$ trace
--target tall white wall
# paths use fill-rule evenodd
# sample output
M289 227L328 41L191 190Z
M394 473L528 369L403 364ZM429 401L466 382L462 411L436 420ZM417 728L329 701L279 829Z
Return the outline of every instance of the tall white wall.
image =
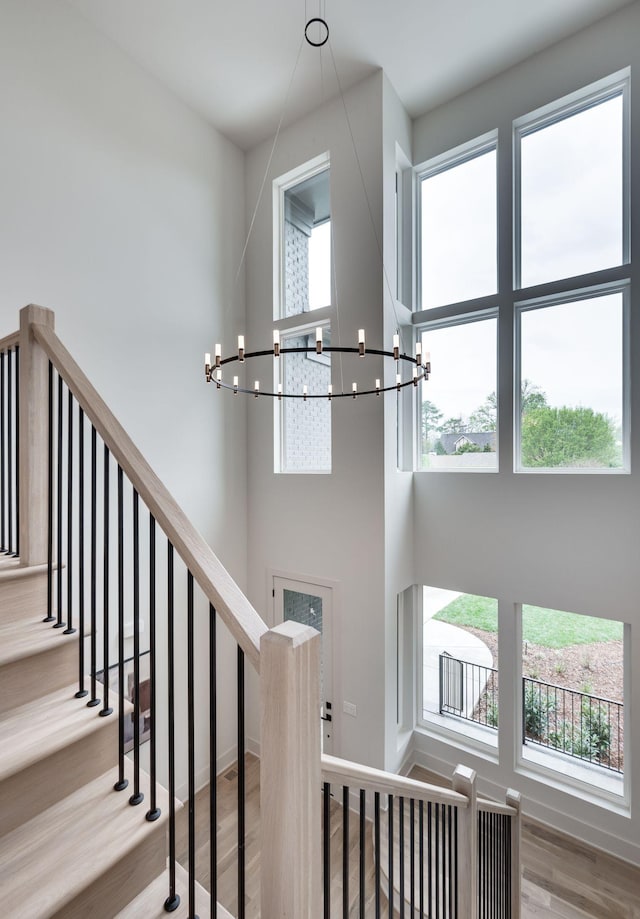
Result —
M635 672L640 664L640 620L638 563L640 490L640 375L632 362L631 401L632 474L628 475L514 475L510 463L513 430L510 395L501 402L499 419L500 471L496 474L416 473L415 478L415 579L419 583L496 597L499 601L501 680L500 717L505 726L499 760L462 752L450 744L416 733L415 749L423 762L446 770L462 758L496 788L512 785L522 791L529 813L623 856L640 862L638 797L640 793L640 685ZM513 766L520 741L513 730L515 686L514 662L521 653L516 638L515 604L522 602L616 619L631 624L632 689L626 701L632 716L632 731L625 738L625 768L630 778L631 814L618 813L535 780ZM499 155L511 156L511 120L624 67L631 65L633 241L640 232L640 183L638 179L640 135L640 4L636 3L414 122L414 163L418 163L497 127L501 136ZM509 308L504 299L500 330L501 390L510 394L512 339ZM631 361L640 355L640 329L635 317L640 305L638 272L634 270L632 281ZM504 184L499 188L502 219L510 226L510 188Z
M0 0L0 335L17 329L19 307L32 301L56 310L57 332L169 488L242 586L246 577L245 412L237 405L234 411L203 383L203 355L224 332L230 336L244 313L244 290L233 286L244 237L243 154L149 76L63 2L53 0ZM221 728L220 750L233 745L234 725ZM236 658L223 641L222 665L231 672ZM207 648L202 633L197 648Z
M271 612L271 575L283 571L292 577L320 578L334 583L334 751L345 757L380 766L384 756L385 656L384 645L384 511L383 398L335 399L332 404L332 473L326 475L274 474L274 439L273 404L267 399L249 399L249 515L250 599L261 613ZM365 327L370 348L382 346L381 263L342 105L339 98L317 109L281 134L267 179L265 195L257 215L247 260L247 348L270 347L273 316L271 180L329 150L331 158L331 207L341 339L342 344L357 344L357 329ZM378 236L381 232L382 154L381 144L382 74L378 73L346 93L346 101ZM247 158L247 214L253 210L271 149L270 143L259 146ZM382 373L376 360L366 359L370 387ZM341 714L344 699L357 705L357 718ZM338 362L334 356L333 381L336 391L340 385ZM270 358L259 372L263 380L271 378ZM344 363L345 385L351 389L350 367ZM332 320L332 342L337 344L337 323Z

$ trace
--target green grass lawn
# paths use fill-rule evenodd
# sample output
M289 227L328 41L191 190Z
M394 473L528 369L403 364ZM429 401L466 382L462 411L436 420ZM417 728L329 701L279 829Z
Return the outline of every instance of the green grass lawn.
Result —
M556 649L574 645L620 640L623 636L623 625L618 622L561 611L524 605L522 614L523 618L523 640L539 645ZM497 632L497 603L496 599L463 594L440 611L434 618L443 621L463 627L472 627L486 631Z

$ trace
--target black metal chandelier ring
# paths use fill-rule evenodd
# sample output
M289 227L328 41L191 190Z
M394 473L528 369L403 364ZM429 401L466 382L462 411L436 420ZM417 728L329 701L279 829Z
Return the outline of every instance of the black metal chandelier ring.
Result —
M312 18L306 23L304 35L308 44L314 47L321 47L326 44L329 38L329 28L327 22L323 19L319 17ZM322 40L316 41L312 40L309 35L309 28L315 23L319 24L322 29L323 27L325 31L325 35Z
M280 399L301 399L305 401L313 399L356 398L360 395L379 395L384 392L399 391L408 386L417 386L420 381L429 379L431 367L429 361L422 363L420 357L416 358L396 350L367 349L363 351L362 347L330 346L322 346L320 353L317 347L281 347L249 352L242 351L225 358L217 354L215 366L205 361L205 376L208 383L215 382L217 390L223 388L238 393L252 394L256 397L265 396ZM381 386L378 378L374 389L358 390L356 382L352 384L352 390L345 392L334 392L332 386L324 393L310 393L306 391L300 393L284 392L280 389L276 392L260 389L258 380L252 389L239 386L238 377L233 377L233 383L225 382L222 377L222 367L234 363L243 363L253 358L266 357L279 357L286 354L334 353L352 354L362 357L369 355L391 358L397 362L402 361L409 364L414 368L412 378L403 381L400 374L396 374L396 382L388 386Z

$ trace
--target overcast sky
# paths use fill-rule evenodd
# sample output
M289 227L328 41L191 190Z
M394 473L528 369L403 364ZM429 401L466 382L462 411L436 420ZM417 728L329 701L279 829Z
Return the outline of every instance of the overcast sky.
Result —
M522 138L522 286L526 286L622 263L622 97L617 97ZM622 296L618 294L524 313L522 319L522 377L535 383L545 392L551 405L588 406L619 421L622 413ZM488 153L425 180L422 185L423 233L423 308L494 293L496 289L496 210L495 153ZM424 395L448 416L469 415L496 387L496 322L483 322L425 334L425 348L432 352L433 375Z

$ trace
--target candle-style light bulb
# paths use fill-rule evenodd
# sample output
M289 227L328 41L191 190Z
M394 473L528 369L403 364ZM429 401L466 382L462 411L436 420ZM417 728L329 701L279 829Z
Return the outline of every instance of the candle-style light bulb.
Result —
M376 394L379 395L380 393L380 379L376 378L375 382Z
M308 392L308 388L307 384L303 384L303 400L307 402Z
M329 383L328 386L328 399L330 400L332 399L333 391L333 387L331 383Z
M278 399L280 402L282 398L282 384L280 381L277 385L277 389Z
M357 383L355 382L353 383L352 384L352 394L354 399L357 398Z
M238 376L234 376L233 379L233 386L234 394L237 394L238 390Z
M422 360L422 343L419 339L416 343L416 363L421 366Z
M393 334L393 356L395 360L399 360L399 334Z
M316 353L322 353L323 341L323 331L322 327L316 327L315 333L316 341Z
M245 343L244 339L244 335L238 335L238 356L240 362L244 362Z
M260 385L258 380L257 379L254 383L254 396L257 398L259 394Z
M215 364L216 368L220 367L221 363L221 344L216 342L214 352L215 350Z
M215 375L216 385L219 390L221 387L222 376L222 372L221 368L216 368Z
M274 356L277 357L280 355L280 333L277 329L273 331L273 346Z
M210 353L206 352L205 355L204 361L205 363L205 367L207 367L211 365L211 357Z
M359 329L358 334L358 350L359 356L365 356L365 329Z
M413 367L412 377L413 381L413 385L417 387L418 381L418 370L416 366Z
M400 390L402 381L401 374L397 372L396 377L396 384L398 391Z
M207 352L205 355L205 379L207 383L211 383L211 355Z

